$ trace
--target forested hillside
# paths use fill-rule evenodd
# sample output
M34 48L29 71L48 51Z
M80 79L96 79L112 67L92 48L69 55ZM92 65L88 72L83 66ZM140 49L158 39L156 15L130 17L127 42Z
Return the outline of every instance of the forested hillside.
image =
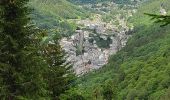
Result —
M170 5L170 0L0 0L0 100L170 100Z
M31 14L33 19L33 24L36 24L39 28L44 29L51 29L59 31L59 33L64 34L64 36L68 36L69 34L73 34L76 28L76 24L73 22L68 21L68 19L82 19L87 17L88 16L88 12L87 12L83 9L76 6L71 3L66 1L67 0L30 0L30 4L33 9L33 13Z
M60 36L58 34L54 34L49 40L43 41L45 37L48 37L48 33L38 28L33 24L29 14L30 14L30 6L28 6L28 0L1 0L0 3L0 100L58 100L61 93L63 93L69 89L70 85L69 85L73 78L73 75L70 64L65 62L65 55L59 43Z
M138 12L130 20L134 25L134 29L133 36L129 40L126 46L120 51L117 54L110 57L109 63L102 68L98 70L83 76L78 79L75 87L72 91L67 92L73 95L78 94L79 97L84 98L84 100L94 99L101 100L105 99L108 100L149 100L169 100L169 96L170 90L169 88L170 84L170 73L169 75L170 67L170 30L170 26L160 27L160 24L154 23L149 16L143 14L146 13L159 14L160 5L163 3L164 7L167 11L170 11L170 4L169 0L164 0L164 2L161 0L149 0L144 3L138 8Z
M135 0L137 1L133 0L135 1L131 0L67 0L75 3L83 3L81 4L86 3L94 3L105 2L109 2L107 1L112 2L110 1L120 4L127 4L139 1L142 1L140 0Z

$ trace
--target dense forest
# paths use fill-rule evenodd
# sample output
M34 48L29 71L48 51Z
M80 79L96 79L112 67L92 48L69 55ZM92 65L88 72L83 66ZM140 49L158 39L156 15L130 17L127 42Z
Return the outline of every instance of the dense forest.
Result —
M0 19L1 17L0 26L0 100L39 100L44 99L46 100L51 99L59 99L59 95L69 88L70 81L74 78L74 76L70 68L70 64L65 62L65 55L61 48L58 42L60 38L59 34L53 35L50 40L43 41L45 36L48 34L44 31L39 29L35 26L31 24L31 21L29 15L31 10L28 6L28 0L12 0L14 1L8 0L2 0L0 3Z
M161 0L149 0L144 3L138 8L138 12L129 20L133 23L135 27L134 30L133 35L128 41L127 45L120 51L117 54L110 57L109 63L102 68L89 74L83 76L78 79L74 91L80 95L83 95L84 99L88 98L89 99L100 100L104 99L109 100L148 100L169 100L169 87L170 83L169 66L170 68L169 61L170 63L169 54L169 42L170 44L169 38L170 28L168 24L168 26L160 27L164 22L163 20L160 24L152 23L158 20L151 20L152 17L144 14L145 13L159 14L159 7L162 2ZM169 11L169 0L164 0L165 5ZM169 18L168 15L165 22L169 22ZM153 15L154 18L162 18L158 16Z
M170 15L170 4L169 0L1 0L0 3L0 100L169 100L170 98ZM91 29L83 26L82 23L85 22L89 25L89 21L98 20L94 23L104 23L103 28L108 23L114 24L116 28L113 32L118 34L120 30L124 30L121 25L119 25L122 20L126 20L126 27L134 27L125 33L130 35L125 46L124 46L115 53L109 56L107 64L96 70L92 70L82 75L76 75L73 64L67 59L68 55L67 50L63 50L63 45L60 44L61 40L65 39L69 41L76 32L84 31L85 32L89 31L91 35L97 39L96 48L101 46L101 50L107 49L102 46L107 44L107 48L109 48L112 41L110 37L113 35L109 33L108 37L106 40L97 33L97 28L100 26ZM131 17L126 17L130 11L134 12ZM84 65L89 65L92 63L90 60ZM113 2L114 6L109 6L110 2ZM120 15L120 23L118 19L116 15ZM93 44L92 37L87 37L92 40L91 44ZM82 41L85 41L84 34ZM84 53L81 50L80 55ZM109 37L109 44L107 40ZM76 24L79 22L80 20L80 24ZM92 26L87 27L93 27L93 23Z

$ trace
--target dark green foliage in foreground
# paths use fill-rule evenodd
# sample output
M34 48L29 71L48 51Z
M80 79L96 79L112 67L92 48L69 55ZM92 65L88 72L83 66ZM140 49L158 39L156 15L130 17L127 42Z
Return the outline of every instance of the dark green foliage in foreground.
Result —
M55 41L51 44L41 45L43 34L38 30L33 27L34 26L29 25L30 18L28 16L30 9L26 6L28 1L29 0L1 0L0 3L0 98L3 100L21 100L19 99L26 100L39 100L46 99L44 100L53 99L58 99L59 95L69 88L70 76L70 71L69 73L70 67L66 67L69 65L64 65L65 61L64 56L58 43L58 39L56 38L50 41Z
M144 13L147 15L151 16L153 18L151 19L156 19L155 23L161 23L162 25L160 26L168 26L166 25L170 24L170 16L168 15L160 15L150 14Z
M58 100L61 93L63 93L70 88L70 82L72 81L73 77L72 70L70 70L71 67L69 63L64 63L66 62L64 58L65 58L64 52L62 52L62 49L59 44L59 38L57 35L52 38L54 39L50 41L53 43L50 43L46 44L46 43L42 45L42 54L43 56L46 60L49 65L49 67L47 73L45 74L45 78L48 84L48 89L51 91L50 94L53 100Z
M28 12L28 8L25 6L28 1L29 0L2 0L0 5L1 13L0 34L0 48L1 46L0 53L0 87L1 85L0 92L0 98L5 99L9 99L30 98L34 98L46 97L47 95L46 86L47 84L45 83L42 75L45 70L47 67L42 65L44 64L42 57L39 55L38 50L39 41L38 38L35 38L37 34L36 34L34 29L33 29L28 25L29 19L27 16Z

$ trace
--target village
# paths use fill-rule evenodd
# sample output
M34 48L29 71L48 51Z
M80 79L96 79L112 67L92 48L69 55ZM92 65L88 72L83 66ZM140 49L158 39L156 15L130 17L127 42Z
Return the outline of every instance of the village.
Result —
M69 38L65 38L67 37L61 39L60 43L62 47L67 54L68 58L67 59L68 62L72 62L70 63L73 64L73 68L77 76L78 75L79 76L89 72L100 68L104 65L108 63L109 57L109 56L114 54L126 45L126 43L129 37L132 36L127 32L133 29L133 27L128 28L126 19L125 18L121 18L120 15L116 15L116 19L119 23L118 25L114 25L111 21L109 22L104 22L102 19L102 15L98 13L97 14L93 14L93 19L89 19L89 18L82 20L75 20L77 25L83 27L78 27L74 34ZM100 39L103 42L107 42L102 44L108 44L108 46L107 47L103 47L99 46ZM130 13L126 16L131 17L132 15L132 13ZM98 4L97 9L101 8L99 6L103 7L101 6L103 5L99 5ZM97 38L99 40L94 40ZM112 41L108 43L107 41ZM121 28L117 28L120 27L121 25Z

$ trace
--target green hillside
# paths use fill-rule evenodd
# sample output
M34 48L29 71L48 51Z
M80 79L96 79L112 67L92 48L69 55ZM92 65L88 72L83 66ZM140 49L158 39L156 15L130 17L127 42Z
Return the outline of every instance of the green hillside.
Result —
M86 3L97 3L101 2L112 1L116 3L123 4L124 3L129 4L127 3L132 3L134 1L128 0L67 0L69 1L79 3L83 3L81 4Z
M170 5L170 0L0 0L0 100L170 100ZM109 56L113 49L117 51L116 54ZM116 42L112 44L112 38ZM123 45L127 40L127 45Z
M65 0L32 0L31 3L36 10L40 11L40 12L48 15L48 14L57 16L61 18L70 19L81 18L86 17L86 14L84 10L74 5L69 2L68 2Z
M120 51L117 54L110 57L109 63L102 68L97 71L95 71L77 79L76 83L74 83L75 87L72 91L68 91L68 95L73 95L78 94L76 95L86 100L104 100L102 99L111 100L165 100L169 100L170 96L169 97L170 91L170 26L160 27L160 25L152 22L149 16L144 15L144 13L149 13L158 14L160 7L161 3L164 3L164 6L167 11L170 11L170 4L169 0L150 0L144 3L139 7L138 11L133 18L129 19L135 26L134 30L133 35L129 40L126 46Z
M30 4L33 9L33 13L32 16L34 23L42 29L55 29L60 31L60 33L68 35L73 33L76 28L76 27L75 23L68 21L68 19L77 19L84 18L88 17L88 16L87 12L83 9L79 7L78 7L71 3L65 0L31 0Z
M83 3L81 4L86 3L96 3L106 1L112 1L110 0L67 0L75 3Z

